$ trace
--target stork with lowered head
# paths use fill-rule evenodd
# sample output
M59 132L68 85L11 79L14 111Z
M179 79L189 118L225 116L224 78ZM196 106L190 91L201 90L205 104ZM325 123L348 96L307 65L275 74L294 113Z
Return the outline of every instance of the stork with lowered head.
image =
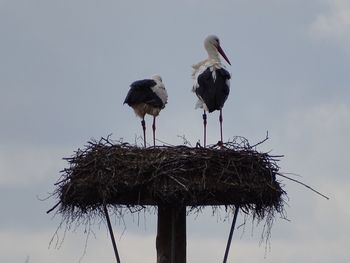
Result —
M130 89L124 101L124 102L134 109L135 114L141 118L141 124L143 129L144 141L144 147L146 147L146 132L145 115L148 114L153 116L153 123L152 127L153 133L153 144L155 147L156 116L157 117L162 109L164 109L166 104L168 100L168 95L164 85L162 79L159 75L155 75L148 79L144 79L133 82L130 86Z

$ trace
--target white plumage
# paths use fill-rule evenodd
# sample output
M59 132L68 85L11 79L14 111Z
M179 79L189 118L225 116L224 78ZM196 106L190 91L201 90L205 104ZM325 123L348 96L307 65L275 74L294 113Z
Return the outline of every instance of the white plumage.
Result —
M161 99L164 105L167 104L168 100L168 95L164 85L162 81L162 79L159 75L155 75L151 77L156 83L156 85L152 87L151 88L154 93Z
M222 109L226 100L228 97L230 89L230 74L220 60L220 54L230 65L230 62L220 45L220 42L218 37L214 35L209 35L204 42L204 46L208 54L208 58L192 66L193 68L192 76L194 80L192 91L198 96L198 100L194 108L203 108L204 112L203 116L204 122L204 146L206 143L206 112L212 112L216 110L220 110L220 118L221 140L222 142Z

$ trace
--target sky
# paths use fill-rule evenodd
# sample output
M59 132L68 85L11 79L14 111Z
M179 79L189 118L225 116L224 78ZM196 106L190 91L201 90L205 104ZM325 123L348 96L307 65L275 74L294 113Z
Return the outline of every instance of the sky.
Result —
M34 0L0 0L0 206L1 210L0 231L0 262L12 263L25 262L45 263L50 262L114 262L114 255L105 224L97 220L90 235L81 227L74 227L66 233L63 229L54 234L62 218L44 213L56 203L54 199L44 200L54 189L54 184L67 164L62 158L70 156L92 138L98 139L111 134L112 138L134 143L142 133L140 121L129 107L122 104L131 82L157 74L161 75L169 95L169 102L158 118L157 138L175 145L184 143L180 136L185 136L193 145L202 138L201 111L193 109L197 99L192 92L191 65L207 57L202 42L207 35L216 33L220 38L222 47L233 65L227 67L232 74L230 95L224 107L224 137L244 136L253 144L262 140L268 130L269 138L258 150L285 155L279 163L282 172L315 188L331 198L326 200L298 184L281 179L289 198L286 208L287 220L276 217L269 245L260 242L262 227L250 222L236 230L228 262L293 262L348 263L348 246L350 239L349 177L348 172L350 140L350 0L216 0L161 1L77 0L72 1ZM213 263L222 261L231 219L221 215L213 216L209 207L199 216L190 215L187 219L187 262ZM126 215L124 223L112 219L122 262L156 262L155 240L156 232L156 213ZM208 115L208 143L216 143L219 138L218 112ZM151 143L151 117L146 119L148 142ZM240 213L237 225L241 225L245 217Z

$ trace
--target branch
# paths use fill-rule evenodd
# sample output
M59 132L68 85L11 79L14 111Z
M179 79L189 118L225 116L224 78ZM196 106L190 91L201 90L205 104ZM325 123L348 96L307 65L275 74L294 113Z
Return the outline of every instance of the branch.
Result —
M56 204L50 209L46 212L48 214L54 210L61 202L60 200L57 204Z
M307 188L319 195L323 197L328 200L330 199L330 198L323 194L311 187L302 182L297 180L281 174L280 173L276 174L278 175L285 178L295 182L302 185Z
M265 139L263 139L263 140L259 142L254 145L250 146L250 148L254 148L259 145L263 143L269 139L268 135L268 131L267 130Z

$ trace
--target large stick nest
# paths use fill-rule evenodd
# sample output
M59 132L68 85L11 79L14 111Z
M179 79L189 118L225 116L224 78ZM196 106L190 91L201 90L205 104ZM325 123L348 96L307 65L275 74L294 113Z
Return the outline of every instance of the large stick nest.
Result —
M88 142L84 149L79 149L71 158L64 158L69 162L69 167L63 170L61 178L54 193L59 199L59 212L66 214L92 214L106 204L118 207L125 206L142 208L147 205L192 206L196 208L209 205L214 206L222 205L229 206L238 206L244 211L251 212L260 219L275 212L282 213L285 193L275 176L279 174L279 167L277 163L279 156L272 156L267 153L260 153L243 138L239 137L239 143L237 138L233 141L225 143L221 146L215 145L207 148L182 146L163 146L143 148L120 142L113 142L109 138Z

